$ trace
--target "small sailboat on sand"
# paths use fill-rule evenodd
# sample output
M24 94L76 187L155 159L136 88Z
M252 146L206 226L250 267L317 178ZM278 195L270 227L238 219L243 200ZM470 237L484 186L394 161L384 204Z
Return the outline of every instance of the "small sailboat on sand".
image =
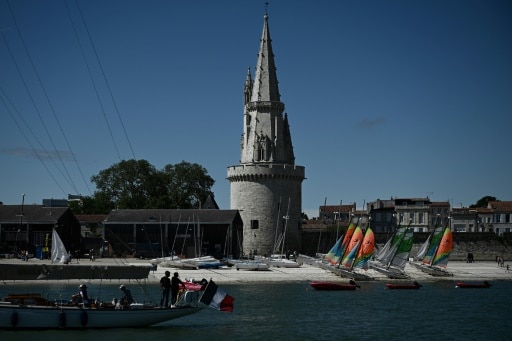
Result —
M376 255L375 260L370 262L370 267L375 270L386 275L390 278L408 278L408 275L404 271L405 266L408 261L410 252L413 245L413 231L408 227L399 227L395 233L387 242L380 252Z
M411 265L424 272L434 276L450 276L454 275L446 270L450 253L451 253L453 246L453 236L450 227L438 227L429 238L426 243L430 240L430 244L427 246L423 245L419 252L421 257L421 253L425 248L427 251L426 253L419 262L410 262Z

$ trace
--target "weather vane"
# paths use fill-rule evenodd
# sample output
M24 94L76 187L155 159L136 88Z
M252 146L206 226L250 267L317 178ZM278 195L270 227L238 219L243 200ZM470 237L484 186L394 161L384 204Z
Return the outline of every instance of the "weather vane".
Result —
M269 3L267 2L265 2L265 14L268 14L267 10L268 8Z

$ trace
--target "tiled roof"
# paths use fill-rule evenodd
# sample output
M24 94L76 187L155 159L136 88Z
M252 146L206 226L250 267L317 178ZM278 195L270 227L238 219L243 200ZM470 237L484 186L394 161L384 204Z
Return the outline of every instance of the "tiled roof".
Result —
M23 217L21 217L22 205L0 205L0 223L13 223L20 222L21 218L25 221L29 221L32 223L50 223L58 221L61 216L70 208L66 207L46 207L42 205L23 205Z
M355 202L354 204L346 205L324 205L320 206L320 211L325 213L326 212L334 213L335 212L345 212L351 212L356 209L356 207Z
M505 212L512 212L512 201L491 201L488 203L488 207L493 209L493 210Z
M76 215L77 220L81 222L100 222L104 221L107 216L108 215Z

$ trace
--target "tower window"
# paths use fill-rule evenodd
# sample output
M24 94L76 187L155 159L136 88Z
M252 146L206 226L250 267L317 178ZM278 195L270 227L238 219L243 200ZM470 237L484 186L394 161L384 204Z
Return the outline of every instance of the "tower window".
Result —
M251 220L250 223L251 229L258 229L259 227L259 221L257 220Z

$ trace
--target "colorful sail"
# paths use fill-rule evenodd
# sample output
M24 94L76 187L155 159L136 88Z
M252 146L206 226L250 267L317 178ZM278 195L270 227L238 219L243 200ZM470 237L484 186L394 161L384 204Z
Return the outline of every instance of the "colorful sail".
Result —
M431 264L433 258L435 254L442 237L443 237L444 232L444 228L440 226L438 226L434 231L430 242L429 247L425 256L423 257L422 262L426 264Z
M447 266L449 256L452 250L453 244L453 238L452 233L450 227L445 227L443 235L436 252L431 265L435 265L443 267Z
M406 264L409 259L409 255L413 245L413 240L414 234L413 229L407 228L400 241L397 247L394 255L390 261L389 266L394 266L399 268L403 270Z
M338 239L338 240L335 244L325 256L325 259L330 263L334 265L334 264L338 264L342 255L342 244L343 236Z
M326 255L325 258L327 260L332 264L339 264L342 258L346 251L348 245L353 235L355 228L354 224L350 223L345 234L340 238Z
M355 229L351 239L347 247L346 254L343 258L342 261L342 265L346 267L347 268L351 268L357 254L358 249L359 245L362 241L363 237L363 233L361 228L358 225Z
M353 267L361 268L367 270L368 268L368 260L372 257L374 250L375 242L375 238L374 233L369 226L365 233L361 246L360 246L353 264Z

